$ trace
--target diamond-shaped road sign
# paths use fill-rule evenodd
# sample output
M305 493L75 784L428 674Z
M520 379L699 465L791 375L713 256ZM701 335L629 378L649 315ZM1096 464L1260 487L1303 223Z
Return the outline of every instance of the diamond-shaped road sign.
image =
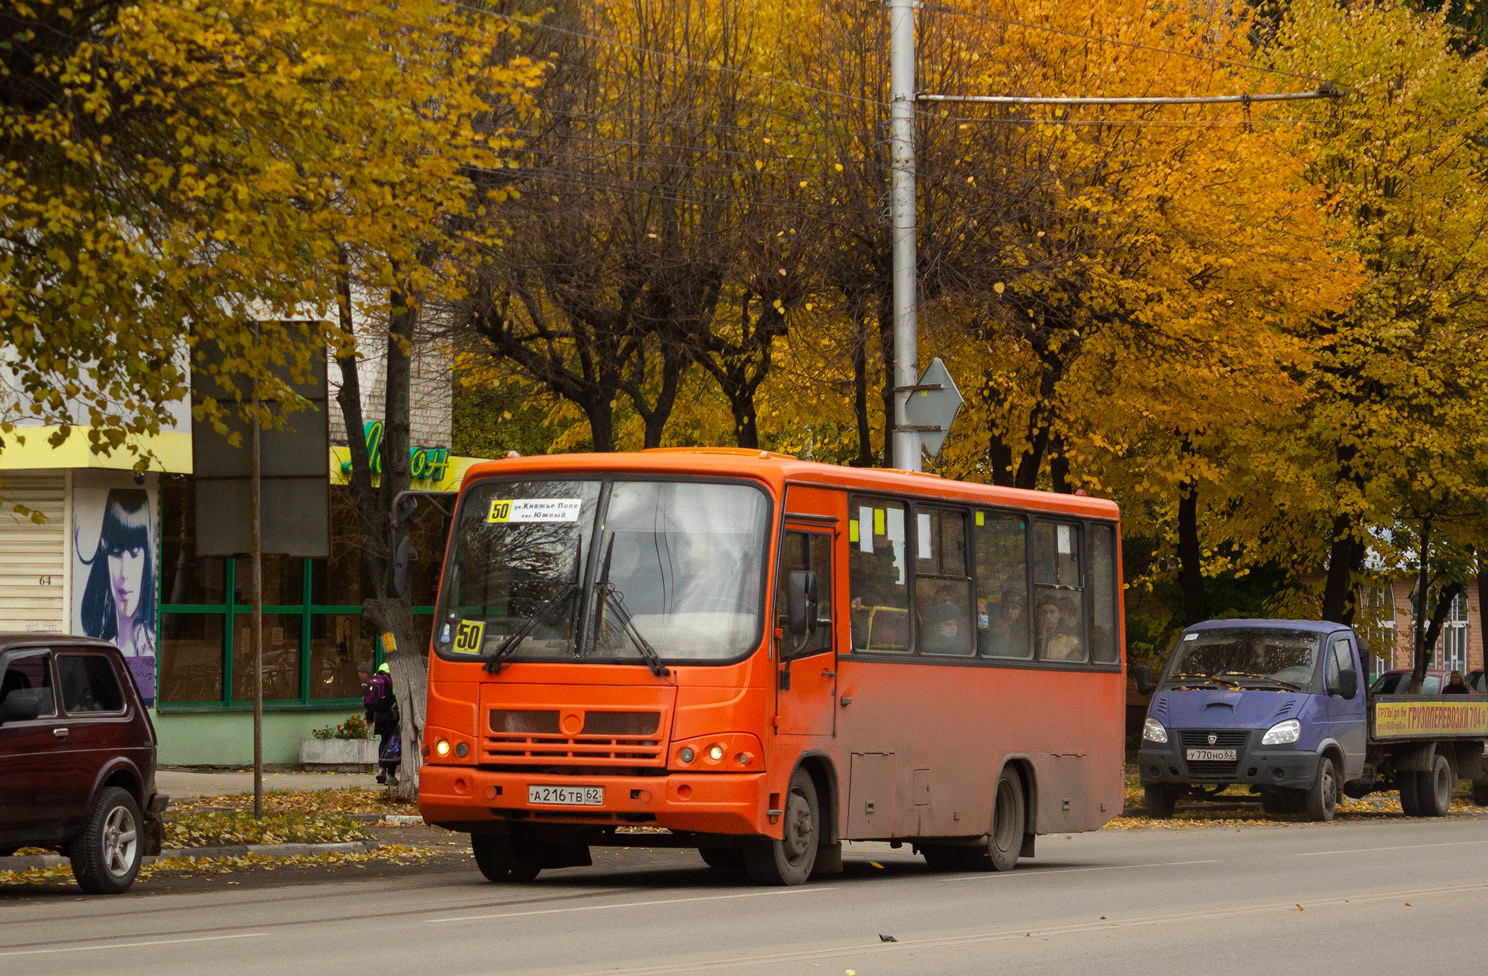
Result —
M909 394L905 408L905 415L911 428L919 432L924 449L933 457L937 456L963 402L963 398L941 359L937 357L930 362Z

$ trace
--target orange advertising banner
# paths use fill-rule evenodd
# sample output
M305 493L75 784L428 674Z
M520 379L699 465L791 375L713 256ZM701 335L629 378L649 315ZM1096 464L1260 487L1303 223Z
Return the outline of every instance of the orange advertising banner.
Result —
M1375 704L1375 737L1380 739L1442 735L1449 736L1488 736L1488 702L1460 701L1443 701L1430 702L1418 701L1382 701Z

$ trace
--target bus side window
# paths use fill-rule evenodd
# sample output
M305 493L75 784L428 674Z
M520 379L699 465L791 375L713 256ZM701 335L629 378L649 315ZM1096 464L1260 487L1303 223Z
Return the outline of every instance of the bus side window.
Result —
M791 571L807 570L816 574L819 588L817 628L801 649L792 654L794 640L788 640L784 657L803 657L830 650L833 646L831 544L831 536L826 533L789 531L785 534L780 571L777 578L776 604L780 618L779 626L789 629L785 618L786 590Z
M917 508L915 538L916 554L915 605L919 651L931 654L967 655L975 652L974 631L970 582L967 576L965 514L957 511Z
M1114 664L1120 661L1118 637L1115 544L1115 526L1091 523L1087 531L1089 567L1089 583L1091 620L1090 637L1091 660L1096 663Z
M852 645L855 650L906 652L910 647L909 606L906 558L906 514L904 503L854 495L849 501L851 520L849 524L849 587Z
M1020 515L977 511L974 531L977 608L978 652L985 657L1027 660L1033 655L1029 628L1026 535L1026 519Z
M1080 528L1074 524L1039 520L1034 523L1033 546L1035 594L1034 625L1038 657L1043 660L1067 662L1085 662L1090 658L1086 632L1086 614L1080 563Z

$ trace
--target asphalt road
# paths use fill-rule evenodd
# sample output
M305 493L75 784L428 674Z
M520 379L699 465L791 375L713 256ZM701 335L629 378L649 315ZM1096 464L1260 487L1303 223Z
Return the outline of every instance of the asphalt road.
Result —
M463 857L366 877L350 872L272 876L234 888L230 875L137 897L84 898L65 886L0 894L0 974L39 976L85 972L182 976L213 972L325 976L333 974L562 974L713 973L743 976L1027 973L1194 974L1473 972L1482 968L1488 907L1488 820L1478 818L1351 823L1127 830L1039 838L1039 856L1007 874L931 874L918 857L880 845L853 845L846 853L847 873L794 889L755 889L708 871L692 851L600 850L593 868L549 872L528 886L490 886Z

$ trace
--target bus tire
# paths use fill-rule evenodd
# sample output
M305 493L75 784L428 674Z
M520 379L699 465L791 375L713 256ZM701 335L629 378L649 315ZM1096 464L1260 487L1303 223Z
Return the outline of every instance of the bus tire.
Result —
M742 849L744 866L749 879L756 884L793 886L802 884L808 879L815 864L820 838L820 813L816 787L809 773L799 767L792 775L783 814L782 839L763 838L752 841Z
M1445 816L1449 810L1454 782L1450 763L1447 757L1438 753L1433 756L1429 771L1416 774L1416 797L1419 815L1433 817Z
M923 844L919 846L919 851L932 871L949 872L961 870L967 867L967 854L973 849L947 844Z
M487 880L496 883L525 883L533 881L541 871L543 863L541 847L534 844L517 844L510 835L490 833L472 833L471 838L474 857L478 867Z
M1007 871L1014 869L1023 845L1026 822L1026 803L1021 778L1011 767L1003 769L997 784L991 828L984 845L973 848L964 848L964 867L973 870Z
M1488 775L1484 775L1472 780L1472 794L1473 802L1480 806L1488 806Z
M1332 821L1336 812L1339 792L1339 785L1335 767L1331 757L1325 755L1320 758L1313 785L1305 794L1305 805L1303 811L1309 820L1320 822Z
M736 846L704 846L698 848L699 853L705 863L712 869L730 873L743 873L745 866L743 848Z
M1176 808L1177 790L1173 787L1154 784L1144 788L1144 813L1151 819L1168 819L1172 817Z

